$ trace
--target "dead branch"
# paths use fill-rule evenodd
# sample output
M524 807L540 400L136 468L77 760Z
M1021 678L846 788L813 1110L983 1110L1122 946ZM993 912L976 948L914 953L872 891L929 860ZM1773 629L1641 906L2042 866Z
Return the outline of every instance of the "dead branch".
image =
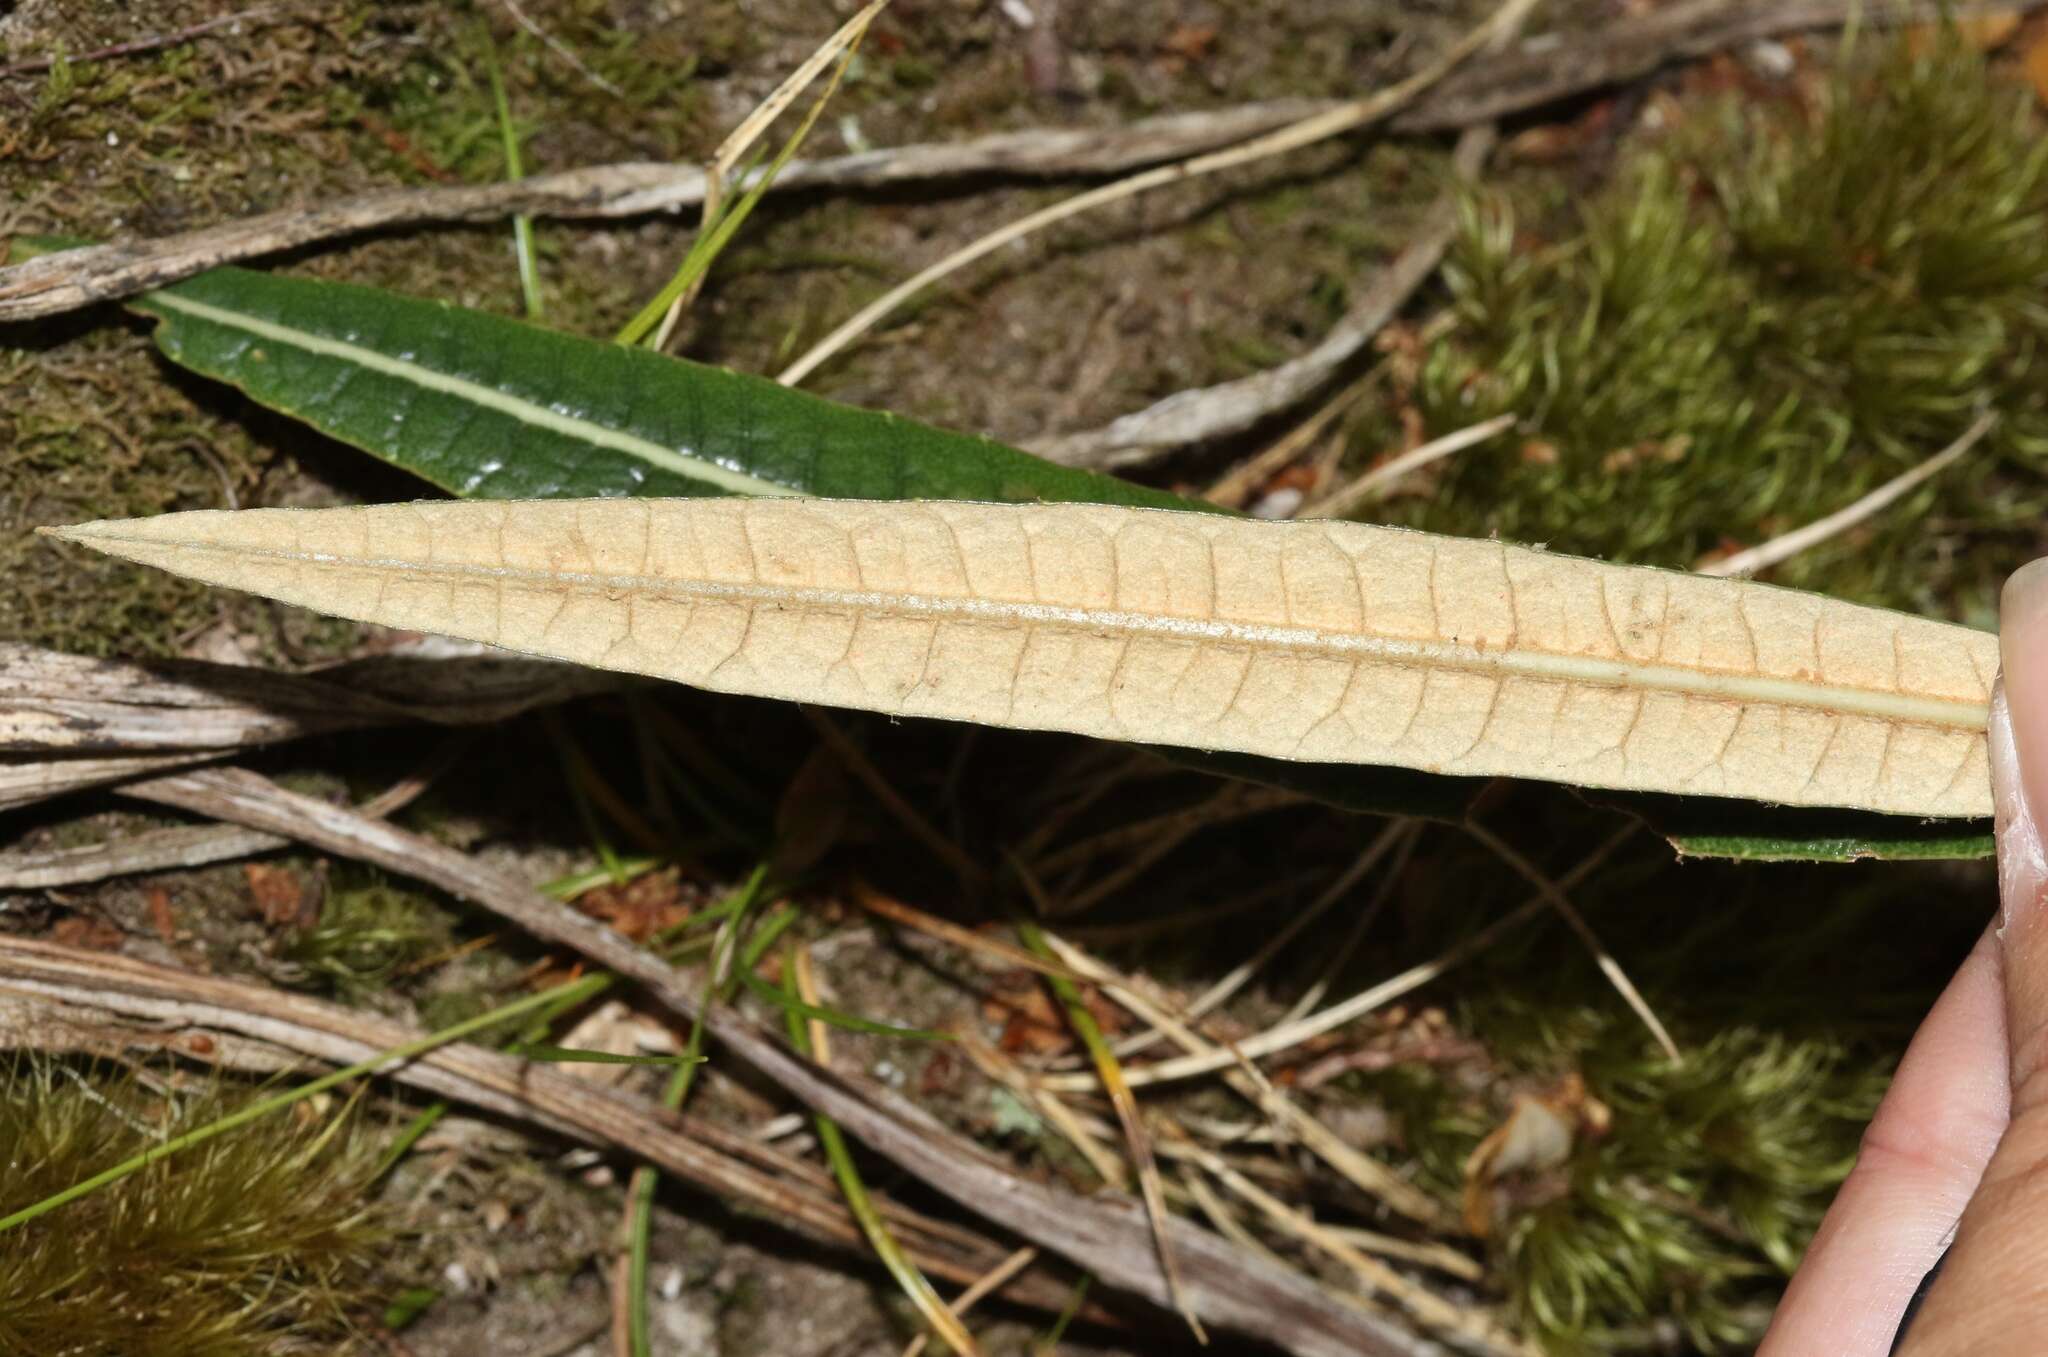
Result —
M117 661L92 659L20 644L0 643L0 809L315 734L401 724L458 725L493 723L526 710L613 686L611 680L576 667L507 656L480 647L456 648L438 640L303 675L193 661Z
M128 958L27 939L0 937L0 1045L38 1051L122 1056L146 1050L272 1074L313 1060L335 1066L356 1063L422 1035L406 1025L314 999L244 982L177 971ZM863 1247L863 1237L820 1169L722 1125L675 1111L606 1083L577 1078L547 1064L519 1059L472 1044L457 1042L385 1072L401 1084L569 1139L622 1151L717 1195L734 1200L826 1241ZM967 1284L1003 1262L1010 1248L877 1194L878 1204L924 1267ZM1047 1277L1013 1283L1007 1297L1051 1311L1064 1304L1068 1290Z
M378 190L315 207L293 207L158 239L93 246L47 255L0 270L0 321L22 321L124 297L221 265L375 229L432 222L491 222L514 214L567 219L620 218L681 209L701 204L706 183L700 169L652 162L575 169L502 184ZM1606 25L1596 33L1551 33L1528 39L1505 55L1473 63L1390 123L1396 132L1431 132L1484 124L1648 74L1665 65L1762 38L1838 25L1859 8L1866 23L1938 19L1942 6L1920 0L1750 0L1742 5L1697 0L1673 10ZM1284 100L1146 120L1123 128L1081 131L1037 129L951 145L927 144L791 164L776 178L774 190L871 188L970 176L1047 176L1112 173L1233 143L1343 104L1337 100ZM2032 10L2048 0L2021 0L1998 8Z
M1102 1193L1088 1199L1017 1175L902 1096L872 1081L818 1067L730 1007L715 1006L701 1016L708 1033L811 1110L830 1116L867 1146L946 1195L1098 1276L1105 1283L1165 1307L1171 1303L1143 1207L1125 1194ZM638 984L664 1007L688 1021L698 1019L699 994L660 958L502 871L379 820L280 788L254 773L238 770L199 770L138 783L126 789L131 795L292 838L321 850L368 862L434 884ZM1433 1345L1383 1319L1342 1304L1299 1273L1281 1269L1182 1219L1168 1223L1188 1299L1205 1321L1266 1340L1305 1357L1369 1354L1408 1357L1435 1350Z
M290 842L280 836L224 825L197 825L148 831L105 843L39 850L21 850L0 854L0 890L38 890L80 884L125 875L192 868L272 851Z

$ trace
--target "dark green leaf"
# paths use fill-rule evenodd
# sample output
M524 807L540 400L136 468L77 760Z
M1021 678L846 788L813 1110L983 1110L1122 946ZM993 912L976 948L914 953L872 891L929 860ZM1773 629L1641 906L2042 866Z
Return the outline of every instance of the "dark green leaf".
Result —
M1927 820L1862 812L1772 806L1717 798L1586 792L1587 800L1633 814L1670 843L1680 856L1760 861L1845 862L1864 860L1970 860L1990 857L1995 849L1991 822L1980 820Z
M757 377L539 328L517 320L370 288L228 268L132 300L131 307L160 320L155 339L166 356L460 496L507 499L600 496L800 495L860 499L958 499L1005 502L1081 501L1182 509L1206 506L1122 480L1056 465L999 443L825 400Z

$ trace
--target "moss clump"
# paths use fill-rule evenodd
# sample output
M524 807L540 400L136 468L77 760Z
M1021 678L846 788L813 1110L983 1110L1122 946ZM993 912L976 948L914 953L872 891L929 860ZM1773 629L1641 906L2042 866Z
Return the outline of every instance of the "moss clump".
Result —
M2048 453L2048 306L2048 152L2027 90L2001 82L1977 56L1951 44L1919 57L1899 48L1875 63L1851 64L1816 96L1820 112L1744 99L1709 105L1627 160L1614 184L1575 214L1522 210L1532 229L1502 200L1473 205L1449 269L1456 325L1423 365L1411 396L1433 435L1509 410L1523 417L1525 433L1458 457L1436 493L1397 515L1414 526L1548 543L1562 550L1684 567L1725 546L1755 543L1836 510L1955 439L1981 408L1998 411L2003 422L1979 450L1899 508L1777 570L1776 580L1891 604L1985 619L1995 579L2039 546L2040 470Z
M349 1316L366 1302L373 1254L384 1236L365 1203L373 1155L348 1124L310 1124L282 1115L266 1118L168 1158L0 1236L0 1351L62 1357L259 1357L291 1339L330 1347L350 1329ZM253 1094L231 1084L176 1101L148 1095L136 1082L39 1060L18 1060L0 1070L0 1215L19 1210L177 1134L232 1111Z
M316 924L298 934L287 947L284 955L309 981L355 1003L383 990L404 966L451 945L452 916L426 896L375 879L331 892Z

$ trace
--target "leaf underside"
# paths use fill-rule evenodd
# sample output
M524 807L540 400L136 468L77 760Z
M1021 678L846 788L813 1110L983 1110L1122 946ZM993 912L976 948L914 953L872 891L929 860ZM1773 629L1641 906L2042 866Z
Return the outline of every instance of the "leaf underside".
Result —
M1608 788L1925 816L1982 817L1991 809L1984 729L1998 643L1987 633L1758 584L1592 562L1514 547L1344 522L1275 523L1129 508L761 499L437 503L307 511L203 512L80 526L62 535L134 560L359 620L448 634L719 691L1316 763L1380 764L1460 777L1516 776Z

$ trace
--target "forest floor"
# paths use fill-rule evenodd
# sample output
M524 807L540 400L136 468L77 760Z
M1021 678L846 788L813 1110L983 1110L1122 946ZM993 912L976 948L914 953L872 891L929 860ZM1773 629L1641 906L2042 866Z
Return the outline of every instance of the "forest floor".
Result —
M1775 581L1989 627L2002 574L2041 551L2048 427L2048 160L2039 152L2048 31L2016 15L2009 25L1755 41L1511 121L1439 274L1317 399L1131 474L1193 493L1286 436L1299 454L1251 486L1253 503L1288 507L1442 433L1509 411L1514 433L1398 483L1358 517L1685 569L1819 517L1939 449L1985 407L2001 419L1981 450L1871 523L1782 567ZM1500 1320L1550 1353L1742 1351L1753 1339L1843 1171L1910 1029L1990 915L1994 880L1985 861L1812 864L1688 860L1638 831L1571 898L1684 1054L1670 1062L1570 929L1546 916L1396 1004L1268 1062L1306 1109L1442 1209L1423 1227L1371 1201L1213 1082L1145 1096L1263 1187L1325 1223L1392 1235L1407 1284ZM230 0L26 0L0 7L0 233L144 238L381 187L494 182L506 169L488 70L499 63L528 173L631 159L697 163L851 11L812 0L295 0L238 14ZM1031 972L863 911L865 891L996 932L999 903L969 897L795 709L679 691L590 699L458 742L398 822L536 882L596 873L578 905L635 936L683 924L766 871L836 1010L970 1037L1019 1070L1083 1064L1075 1031ZM1095 427L1171 394L1261 372L1315 345L1418 231L1448 179L1449 135L1355 136L1136 198L1006 249L913 302L805 384L821 395L1023 445ZM1340 998L1438 955L1530 895L1513 864L1453 823L1351 814L1068 739L850 716L841 721L887 784L992 868L1017 850L1057 864L1058 931L1180 1003L1201 994L1330 888L1383 833L1394 847L1210 1019L1219 1038L1267 1030L1314 985ZM240 1320L188 1313L128 1356L354 1343L363 1351L546 1357L614 1352L614 1281L633 1165L498 1118L445 1116L386 1173L366 1171L425 1102L375 1083L214 1161L192 1192L293 1222L248 1264L271 1293ZM0 640L88 655L309 668L389 646L390 637L61 548L35 526L180 509L414 499L421 483L161 359L143 320L104 306L0 328ZM1039 126L1094 127L1269 98L1351 98L1412 71L1490 11L1476 0L1154 0L1112 5L898 0L877 23L802 152L813 157ZM578 963L402 877L293 848L242 861L0 894L0 931L277 985L432 1028L573 972ZM1077 187L990 176L874 191L808 190L766 197L684 317L673 352L771 373L910 272ZM717 1196L663 1183L651 1217L648 1313L654 1352L825 1356L902 1352L919 1323L872 1254L823 1246ZM949 1044L835 1032L834 1059L905 1093L1033 1177L1092 1193L1101 1174L1050 1119ZM544 325L605 338L666 281L694 236L688 214L536 225ZM263 265L519 315L510 223L398 228L299 249ZM0 1129L69 1117L76 1163L123 1143L113 1106L156 1105L159 1076L0 1066ZM1472 813L1557 879L1601 849L1627 817L1554 788L1495 787ZM360 800L417 770L417 731L316 737L251 760L301 792ZM187 821L86 794L0 815L0 858L117 841ZM713 1048L690 1110L823 1164L792 1102ZM663 804L650 846L591 789L649 809L648 709L713 774L714 817ZM656 1050L684 1033L632 998L571 1016L551 1040ZM1119 1306L1065 1331L1069 1351L1183 1351L1185 1333ZM1532 1115L1563 1127L1556 1151L1497 1181L1472 1155L1494 1132ZM1577 43L1661 9L1649 0L1542 4L1531 24ZM337 1124L302 1201L236 1186L237 1166L291 1153ZM1336 1290L1355 1285L1342 1263L1240 1204L1229 1223ZM1009 1304L974 1322L989 1353L1038 1351L1056 1317ZM141 1239L121 1265L153 1273L185 1264L178 1237ZM0 1283L35 1276L27 1230L0 1235ZM865 1158L871 1183L938 1212L942 1198ZM594 1065L599 1076L653 1097L667 1070ZM1118 1037L1136 1020L1093 994L1090 1011ZM248 1098L232 1077L179 1112ZM168 1192L175 1160L135 1191Z

